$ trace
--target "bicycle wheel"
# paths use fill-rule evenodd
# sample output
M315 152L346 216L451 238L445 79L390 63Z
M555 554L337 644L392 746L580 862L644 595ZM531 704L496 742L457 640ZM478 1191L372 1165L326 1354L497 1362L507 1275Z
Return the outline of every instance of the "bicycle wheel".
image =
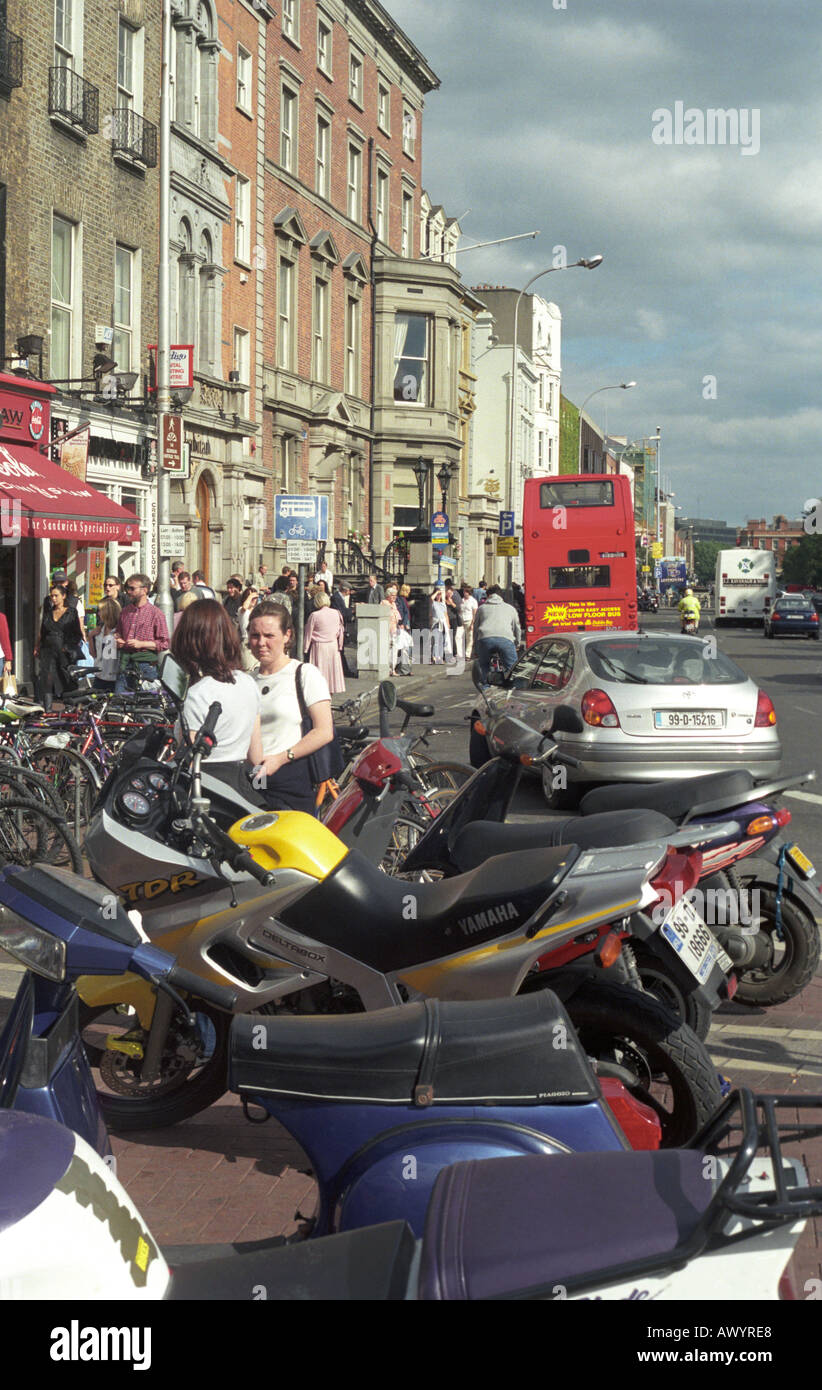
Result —
M394 821L391 840L379 865L381 871L392 876L398 872L402 863L421 837L426 827L418 821L409 817L401 816Z
M46 810L59 817L63 817L63 808L59 797L50 781L43 775L10 759L0 758L0 798L4 801L10 797L31 800L40 805Z
M39 862L44 862L82 874L83 868L82 856L78 844L63 821L29 800L22 798L8 798L0 806L0 867L11 864L27 867Z
M417 780L424 790L431 791L439 789L457 791L474 775L475 769L470 766L455 762L433 761L428 756L413 753L413 761Z
M54 787L61 804L63 814L77 839L87 824L100 782L98 775L90 762L76 751L66 748L53 748L42 744L30 754L29 760L32 767L47 777Z

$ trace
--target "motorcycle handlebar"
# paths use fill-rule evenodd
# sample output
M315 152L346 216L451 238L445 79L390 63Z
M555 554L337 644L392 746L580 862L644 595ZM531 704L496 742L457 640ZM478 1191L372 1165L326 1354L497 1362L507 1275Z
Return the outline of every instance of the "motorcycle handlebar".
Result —
M200 998L225 1011L234 1012L237 1004L237 993L231 988L214 983L175 964L167 975L168 983Z
M275 874L257 863L249 852L243 847L237 844L231 837L212 821L204 817L199 817L199 828L206 836L224 861L235 871L247 873L266 888L274 883L276 878Z

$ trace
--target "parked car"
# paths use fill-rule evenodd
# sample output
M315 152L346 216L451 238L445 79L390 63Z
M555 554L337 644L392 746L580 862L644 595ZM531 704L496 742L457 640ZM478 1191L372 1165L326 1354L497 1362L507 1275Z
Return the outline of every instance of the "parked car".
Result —
M515 743L521 752L536 751L541 733L550 727L554 708L562 703L578 709L586 727L581 735L562 735L560 747L580 764L567 770L569 785L615 781L648 781L746 768L758 777L775 776L782 756L774 708L769 696L708 639L667 634L608 632L565 634L538 640L518 662L506 678L497 677L488 693L491 718L483 719L489 751L493 754Z
M764 619L764 636L770 639L780 636L801 635L819 641L819 614L813 600L805 595L789 594L777 599L771 611Z

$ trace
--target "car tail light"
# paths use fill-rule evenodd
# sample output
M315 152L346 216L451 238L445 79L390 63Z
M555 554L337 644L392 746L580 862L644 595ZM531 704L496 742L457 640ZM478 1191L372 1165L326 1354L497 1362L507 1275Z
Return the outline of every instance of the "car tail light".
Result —
M583 697L581 705L583 721L593 727L620 727L619 719L613 703L607 694L598 688L590 689Z
M818 623L819 621L819 615L815 610L810 616L811 621Z
M757 708L755 722L755 727L771 727L776 725L777 720L775 710L772 702L770 698L765 692L760 690L758 693Z

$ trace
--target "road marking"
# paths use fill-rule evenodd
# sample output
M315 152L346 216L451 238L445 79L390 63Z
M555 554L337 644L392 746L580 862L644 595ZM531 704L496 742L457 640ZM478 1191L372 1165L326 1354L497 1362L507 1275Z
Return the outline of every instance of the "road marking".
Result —
M800 1071L804 1074L822 1072L822 1059L818 1063L810 1062L806 1059L791 1065L773 1062L769 1059L753 1060L720 1055L712 1057L715 1064L730 1071L757 1071L761 1073L782 1073L798 1076ZM801 1104L801 1093L797 1093L797 1104Z
M807 714L811 716L815 716L816 712L811 710L806 709L803 707L794 707L798 710Z
M786 791L782 793L783 796L806 801L813 803L822 805L822 796L815 794L799 791Z
M822 1031L796 1028L742 1025L737 1027L731 1020L723 1021L714 1025L719 1040L726 1036L751 1037L763 1036L776 1038L780 1037L800 1041L805 1040L822 1041Z

